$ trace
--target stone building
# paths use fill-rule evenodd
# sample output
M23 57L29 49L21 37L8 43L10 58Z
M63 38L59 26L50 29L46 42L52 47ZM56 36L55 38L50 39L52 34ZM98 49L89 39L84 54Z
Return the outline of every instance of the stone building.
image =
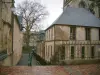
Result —
M21 30L22 27L20 23L19 24L19 20L17 16L12 13L12 11L11 11L14 6L14 0L0 0L0 65L9 66L16 65L20 59L22 51L22 40L23 36Z
M100 48L100 20L96 17L89 11L87 9L81 8L66 7L63 12L58 18L51 26L46 29L45 46L45 59L48 63L49 62L57 64L71 64L84 63L88 63L97 62L100 57L99 58Z
M29 45L32 46L36 47L37 45L38 36L38 32L36 31L31 31L30 41Z
M36 53L41 57L44 59L45 59L45 40L44 42L45 38L45 32L46 31L42 30L38 32L38 37L37 44Z
M35 48L37 46L38 36L38 31L30 31L30 35L29 46L32 47L34 46ZM26 40L25 42L26 38L25 32L26 33L24 30L23 35L24 35L23 38L24 36L23 42L23 46L26 46Z
M90 11L94 14L95 14L95 16L100 18L100 10L96 5L95 7L92 1L93 0L89 1L91 0L64 0L63 3L63 9L67 7L71 7L82 8L88 9Z

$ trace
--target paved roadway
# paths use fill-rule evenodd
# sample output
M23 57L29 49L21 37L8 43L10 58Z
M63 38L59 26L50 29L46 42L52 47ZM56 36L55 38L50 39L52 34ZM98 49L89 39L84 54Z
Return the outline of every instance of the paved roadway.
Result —
M18 66L28 66L28 62L29 54L23 54L21 58L21 59L17 65ZM32 62L32 66L40 65L40 63L36 60L34 55L33 54Z

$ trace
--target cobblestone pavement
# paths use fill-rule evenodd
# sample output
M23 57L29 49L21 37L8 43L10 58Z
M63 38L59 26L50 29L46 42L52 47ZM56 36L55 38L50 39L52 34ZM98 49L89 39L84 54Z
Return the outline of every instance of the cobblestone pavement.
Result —
M74 65L60 66L34 66L30 67L26 66L20 66L22 67L19 66L15 67L17 66L9 67L0 67L0 75L100 75L100 64L91 64L87 65Z
M28 62L29 54L23 54L21 58L21 59L17 65L18 66L27 66L28 64ZM32 66L40 65L40 64L35 58L35 56L33 56L32 59Z

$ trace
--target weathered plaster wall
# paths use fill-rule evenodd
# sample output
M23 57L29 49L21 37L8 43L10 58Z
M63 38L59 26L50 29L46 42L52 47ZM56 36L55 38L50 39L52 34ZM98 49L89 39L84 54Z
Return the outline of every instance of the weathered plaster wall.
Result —
M20 59L22 54L22 41L23 43L22 39L23 41L23 36L21 31L20 30L18 23L17 22L15 17L14 22L14 27L13 40L13 53L14 51L13 58L13 65L16 65Z
M91 28L91 40L99 40L99 28Z
M85 27L79 27L81 26L76 27L76 40L70 40L70 26L64 25L55 25L55 31L54 29L55 33L55 36L54 34L55 38L55 43L54 41L49 39L47 40L46 39L45 46L45 59L46 61L50 61L51 57L51 51L50 46L54 46L52 48L53 50L53 54L56 54L54 53L56 50L57 49L56 46L59 46L64 45L65 47L65 60L63 60L67 63L71 63L75 61L80 61L82 63L85 61L94 60L98 59L99 52L100 48L99 35L99 28L95 28L91 27L90 30L91 40L89 41L90 40L86 40L86 34ZM74 60L71 59L71 49L72 45L74 48ZM93 45L94 47L94 51L95 49L94 56L95 56L92 60L91 55L91 49ZM81 55L82 57L82 49L83 45L85 48L85 57L86 58L82 59ZM48 37L48 39L50 35L51 38L51 36L50 34ZM55 48L55 51L54 50Z
M12 49L12 45L11 47L12 41L11 32L10 28L11 29L10 25L11 27L11 11L12 13L11 9L11 5L13 4L9 3L11 4L7 3L4 3L0 2L0 16L1 14L0 19L0 51L5 50L7 51L8 57L4 60L3 60L1 64L4 65L11 66L12 62L11 64L11 56L9 55L13 52L11 51ZM13 0L1 0L4 2L9 1L10 2Z
M55 37L54 32L54 26L52 27L46 31L46 36L45 34L46 39L45 37L46 42L48 40L54 40L54 35Z
M83 27L76 27L76 40L85 40L85 28Z
M44 41L41 41L37 43L37 49L36 53L41 57L44 59L45 59L45 45Z
M55 28L55 40L69 40L70 36L70 27L66 25L67 26L61 25L56 25Z
M51 42L45 42L45 59L46 61L50 61L51 57L54 55L54 42L53 41ZM52 45L52 49L51 51L51 47ZM51 53L52 53L52 54L51 55Z

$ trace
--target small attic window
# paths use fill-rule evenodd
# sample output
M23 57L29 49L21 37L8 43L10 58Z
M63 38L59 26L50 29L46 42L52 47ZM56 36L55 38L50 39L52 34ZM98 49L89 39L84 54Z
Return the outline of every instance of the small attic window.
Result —
M94 7L95 7L94 3L91 3L89 6L89 11L93 14L95 14Z
M82 8L86 8L86 3L82 0L81 2L80 0L79 7Z

